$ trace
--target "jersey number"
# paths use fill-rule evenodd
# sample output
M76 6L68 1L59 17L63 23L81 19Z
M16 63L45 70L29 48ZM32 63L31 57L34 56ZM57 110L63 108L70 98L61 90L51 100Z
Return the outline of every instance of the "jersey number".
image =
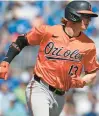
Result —
M74 65L73 64L70 68L69 72L67 73L72 76L72 75L76 75L78 68L78 67Z

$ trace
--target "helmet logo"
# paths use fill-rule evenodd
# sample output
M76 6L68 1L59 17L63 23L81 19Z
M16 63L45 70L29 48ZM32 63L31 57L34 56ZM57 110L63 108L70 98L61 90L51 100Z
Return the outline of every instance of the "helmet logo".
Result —
M71 20L72 18L74 22L75 20L76 22L76 20L75 16L70 13Z

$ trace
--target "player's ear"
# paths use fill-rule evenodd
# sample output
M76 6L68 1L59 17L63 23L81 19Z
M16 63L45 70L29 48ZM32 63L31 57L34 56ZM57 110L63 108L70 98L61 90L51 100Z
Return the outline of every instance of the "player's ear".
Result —
M66 25L68 20L67 19L62 17L61 22L61 23Z

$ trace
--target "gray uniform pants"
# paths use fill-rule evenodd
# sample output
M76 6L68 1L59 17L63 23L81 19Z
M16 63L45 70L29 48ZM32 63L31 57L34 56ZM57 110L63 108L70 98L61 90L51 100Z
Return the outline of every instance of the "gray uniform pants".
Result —
M65 102L65 95L61 96L57 95L49 90L48 85L46 83L42 82L40 82L40 83L34 80L31 80L28 85L26 89L26 97L29 110L30 114L30 116L59 116L59 115L61 112L63 108L63 106Z

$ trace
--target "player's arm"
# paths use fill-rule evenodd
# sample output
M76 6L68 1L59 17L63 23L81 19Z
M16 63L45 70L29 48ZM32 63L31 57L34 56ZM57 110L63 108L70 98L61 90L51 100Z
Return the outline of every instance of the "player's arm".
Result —
M72 77L74 78L70 78L70 84L71 82L70 87L71 88L81 88L85 86L86 85L88 85L94 82L96 78L96 71L93 72L88 74L87 74L84 76L80 78L81 77L77 78Z
M98 69L99 71L99 63L97 59L96 50L96 48L94 44L93 45L93 46L91 50L86 54L84 61L84 63L85 75L82 79L85 81L86 81L87 84L91 84L92 83L96 80L96 74Z
M19 54L24 47L29 45L29 44L26 37L24 36L26 35L21 35L23 36L18 36L17 40L11 44L7 53L3 61L5 61L9 63L13 60L15 56Z
M90 73L85 75L85 76L82 77L82 80L86 82L86 85L93 84L95 82L96 78L96 72L98 71L94 71Z
M18 37L15 43L14 41L10 46L7 54L4 59L4 61L8 62L9 63L12 61L15 56L19 54L24 47L30 45L39 45L45 33L45 27L43 24L42 26L37 28L35 27L31 29L31 31L24 35L18 36Z
M23 36L18 36L17 40L11 44L7 53L3 61L1 62L0 67L0 78L2 78L6 80L7 79L7 75L10 62L14 59L15 56L19 54L24 47L29 45L29 44L26 37L24 36L26 35L21 35Z
M34 27L32 30L25 35L19 36L18 37L15 43L14 41L10 46L8 51L7 54L2 62L1 61L0 68L0 78L7 79L7 75L5 74L7 74L10 62L14 59L15 56L19 54L24 47L30 45L40 45L40 41L41 42L43 37L45 33L45 26L40 26L42 27L36 28Z
M88 52L84 58L84 64L85 76L84 76L81 78L72 78L70 79L71 85L71 87L75 88L84 87L84 86L89 84L92 83L93 83L93 82L96 78L96 73L98 69L99 71L99 64L96 57L96 49L94 45L91 50Z

